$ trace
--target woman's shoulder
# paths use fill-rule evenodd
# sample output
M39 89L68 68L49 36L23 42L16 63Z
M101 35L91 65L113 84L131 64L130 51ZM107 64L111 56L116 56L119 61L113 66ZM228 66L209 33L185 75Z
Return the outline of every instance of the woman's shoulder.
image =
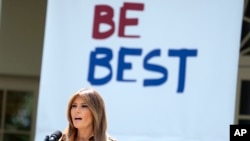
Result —
M62 134L61 138L57 141L67 141L66 136L66 134Z
M65 128L60 139L57 141L67 141L68 128L69 127Z

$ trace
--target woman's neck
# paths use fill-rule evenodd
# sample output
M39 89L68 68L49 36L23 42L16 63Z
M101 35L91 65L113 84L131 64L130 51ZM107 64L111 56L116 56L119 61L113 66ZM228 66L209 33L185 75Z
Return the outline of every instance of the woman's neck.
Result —
M93 135L93 129L92 128L88 128L86 129L78 129L77 132L76 141L89 141L89 140Z

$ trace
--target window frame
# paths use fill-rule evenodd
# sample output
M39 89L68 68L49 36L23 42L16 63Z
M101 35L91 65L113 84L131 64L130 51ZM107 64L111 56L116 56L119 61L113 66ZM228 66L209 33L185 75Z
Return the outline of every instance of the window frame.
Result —
M6 133L13 133L28 134L30 137L30 141L34 141L36 122L36 118L38 98L39 84L39 77L28 77L12 76L0 75L0 90L4 91L3 92L2 107L1 119L0 135L0 141L3 141L3 135ZM34 95L34 104L32 108L32 114L31 129L28 131L23 131L19 130L13 131L6 131L4 128L5 115L6 103L7 90L28 91L32 91L32 92Z

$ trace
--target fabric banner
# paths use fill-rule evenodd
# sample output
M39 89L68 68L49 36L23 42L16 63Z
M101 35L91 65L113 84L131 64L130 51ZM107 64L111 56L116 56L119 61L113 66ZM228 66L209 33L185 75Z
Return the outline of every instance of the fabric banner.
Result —
M36 127L35 141L41 141L47 135L59 130L63 131L67 125L66 110L68 100L73 93L81 88L92 87L100 93L105 101L108 119L108 133L119 141L205 141L229 141L229 126L234 122L235 99L241 29L243 5L243 0L194 0L190 1L182 0L156 0L152 1L138 0L108 0L104 1L92 0L48 0L44 46L42 64L38 109Z

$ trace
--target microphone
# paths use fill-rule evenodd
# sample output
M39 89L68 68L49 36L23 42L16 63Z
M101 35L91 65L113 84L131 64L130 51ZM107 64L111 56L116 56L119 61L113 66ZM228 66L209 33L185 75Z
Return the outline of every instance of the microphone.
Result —
M56 131L49 136L47 136L45 137L45 141L57 141L61 138L62 134L61 131L58 130Z

